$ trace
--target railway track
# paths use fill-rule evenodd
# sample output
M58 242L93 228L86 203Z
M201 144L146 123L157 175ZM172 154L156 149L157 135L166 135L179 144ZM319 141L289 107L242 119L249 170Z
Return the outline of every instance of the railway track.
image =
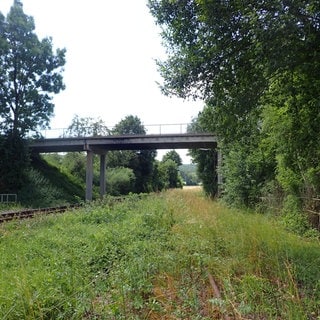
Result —
M0 213L0 224L8 221L25 219L32 218L38 215L47 215L51 214L62 213L71 209L76 208L80 208L84 204L74 204L72 205L68 205L53 207L42 208L36 209L25 209L21 210L4 212ZM122 202L126 200L131 198L127 196L112 196L106 200L109 206L113 206L116 203ZM142 199L144 197L148 194L142 194L137 196L138 199Z
M73 205L67 205L63 206L53 207L34 209L25 209L17 211L12 211L0 213L0 223L1 223L14 220L19 220L23 219L32 218L38 215L43 215L43 214L47 215L51 214L62 213L73 208L77 208L81 206L77 204Z

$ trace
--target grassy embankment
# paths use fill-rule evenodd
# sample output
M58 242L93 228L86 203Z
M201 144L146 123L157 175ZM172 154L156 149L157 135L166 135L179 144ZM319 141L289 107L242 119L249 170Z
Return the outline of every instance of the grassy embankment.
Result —
M80 202L84 197L85 191L84 187L69 174L62 172L57 168L44 160L40 156L34 155L31 159L31 168L28 174L29 183L26 184L18 195L18 199L22 205L26 205L32 207L46 207Z
M0 225L0 319L203 319L320 319L319 307L320 299L320 248L318 240L307 240L287 233L275 222L261 215L231 210L204 198L195 190L176 190L157 195L149 195L142 199L133 196L123 203L89 205L80 210L66 214Z

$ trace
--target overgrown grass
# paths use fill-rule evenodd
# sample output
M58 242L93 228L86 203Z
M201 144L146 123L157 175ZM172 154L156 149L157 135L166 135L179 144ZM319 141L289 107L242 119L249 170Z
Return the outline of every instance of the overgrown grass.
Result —
M83 200L85 192L84 186L81 186L78 181L71 176L61 172L55 167L49 164L38 155L33 155L31 159L31 165L27 173L28 181L18 193L18 200L23 206L32 207L49 207L63 204L78 203Z
M0 226L0 319L10 319L320 319L318 308L320 301L320 257L319 242L298 237L286 232L275 222L261 215L231 210L205 198L197 191L174 190L164 193L143 197L131 196L124 202L111 205L108 199L103 203L97 203L67 214L9 223Z

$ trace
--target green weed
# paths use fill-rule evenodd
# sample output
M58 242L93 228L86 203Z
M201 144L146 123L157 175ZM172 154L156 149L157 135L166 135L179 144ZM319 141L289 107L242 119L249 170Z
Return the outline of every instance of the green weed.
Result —
M122 202L117 202L107 198L103 201L87 205L79 210L61 215L40 217L30 220L12 222L0 225L0 318L6 320L19 319L318 319L320 315L317 307L320 301L320 282L319 269L320 257L319 242L293 235L285 231L280 224L263 215L227 209L220 204L207 199L198 191L175 190L143 197L132 195Z

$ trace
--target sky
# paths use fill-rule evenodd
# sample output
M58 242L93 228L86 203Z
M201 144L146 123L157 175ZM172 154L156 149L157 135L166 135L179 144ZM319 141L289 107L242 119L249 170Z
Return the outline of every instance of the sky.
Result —
M189 123L203 107L202 101L185 101L179 98L170 98L163 95L157 82L162 82L154 59L165 59L165 50L162 44L159 28L156 24L147 7L147 0L123 0L119 1L107 0L22 0L24 10L26 14L34 17L37 35L41 39L45 37L52 37L54 48L66 48L66 63L63 75L66 89L54 97L55 111L50 124L51 128L66 128L71 124L74 114L83 117L101 118L107 126L113 126L128 115L133 115L139 117L144 125L159 124ZM14 0L0 0L0 12L6 15Z

